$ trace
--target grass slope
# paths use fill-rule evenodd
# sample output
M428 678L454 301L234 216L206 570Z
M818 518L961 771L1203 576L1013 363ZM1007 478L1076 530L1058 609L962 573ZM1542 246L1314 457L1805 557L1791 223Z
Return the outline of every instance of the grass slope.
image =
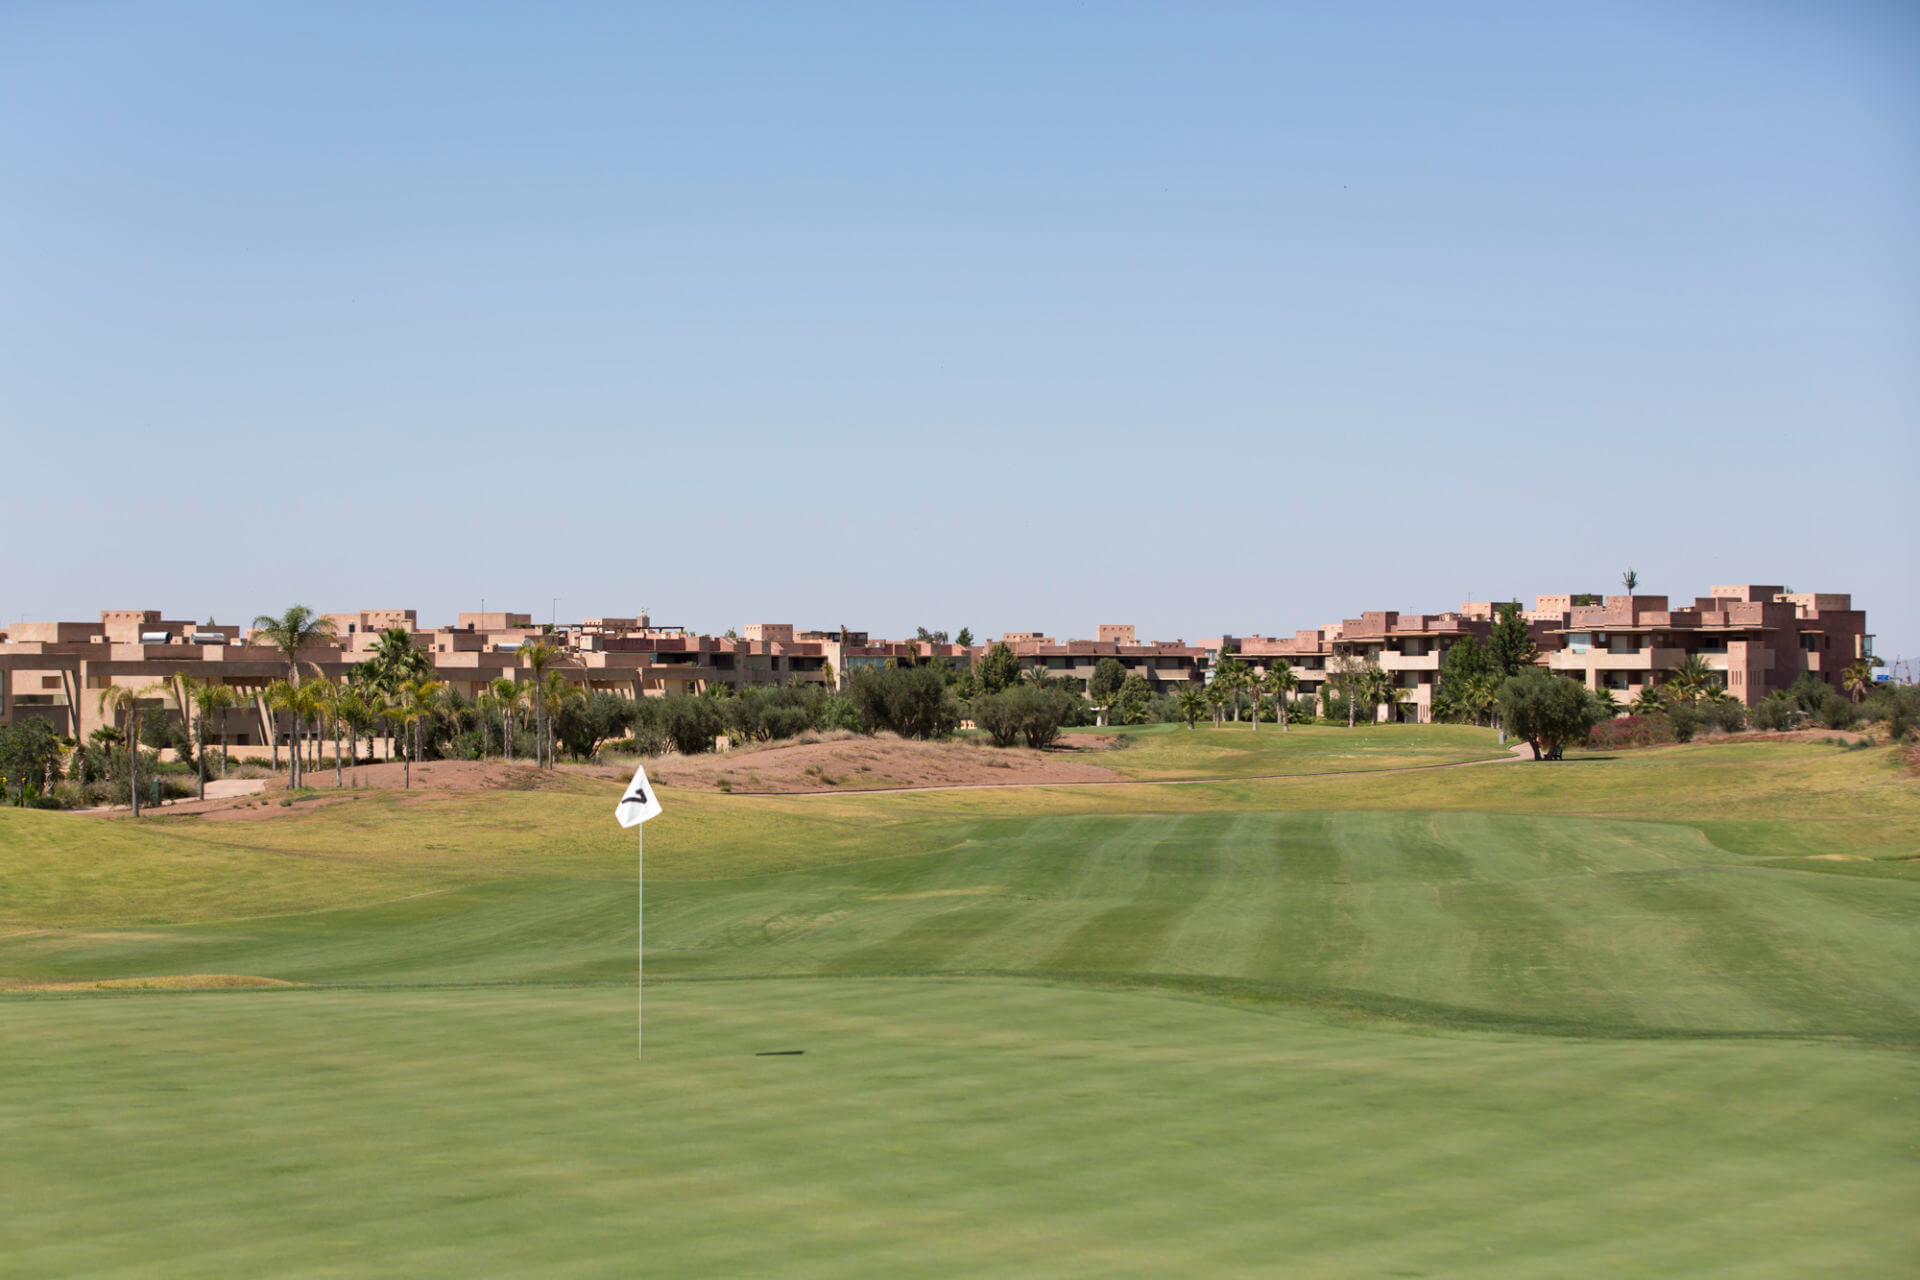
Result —
M1119 732L1124 749L1090 758L1128 778L1155 780L1254 776L1262 774L1356 772L1497 758L1505 753L1490 731L1469 726L1432 725L1409 732L1405 726L1291 726L1284 734L1277 725L1254 726L1251 721L1239 724L1202 725L1190 731L1184 724L1141 726ZM1067 731L1069 740L1077 734L1110 734L1112 730Z
M0 1226L0 1273L255 1274L1042 1274L1908 1274L1918 1179L1900 1112L1914 1087L1920 1000L1904 977L1920 959L1920 787L1885 754L1745 743L1569 762L1188 785L763 799L677 794L648 834L649 1062L632 1065L632 847L607 822L613 789L470 793L434 800L371 794L254 823L126 822L9 810L0 822L0 978L51 989L0 994L0 1124L30 1189ZM73 990L91 981L178 983L182 974L309 985L214 992ZM1449 735L1386 728L1412 753L1455 750Z

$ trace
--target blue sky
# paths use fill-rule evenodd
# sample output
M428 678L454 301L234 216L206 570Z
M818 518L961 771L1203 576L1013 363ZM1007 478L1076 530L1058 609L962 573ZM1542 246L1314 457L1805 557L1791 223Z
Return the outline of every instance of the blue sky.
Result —
M753 6L13 3L0 8L0 399L16 550L0 577L0 616L41 618L136 606L232 621L297 600L324 609L413 605L431 622L486 604L573 617L635 611L713 631L750 622L1091 634L1096 621L1132 621L1154 637L1283 632L1379 607L1439 610L1469 599L1610 588L1631 564L1647 590L1687 597L1723 581L1855 592L1888 655L1920 656L1920 200L1920 10L1898 4Z

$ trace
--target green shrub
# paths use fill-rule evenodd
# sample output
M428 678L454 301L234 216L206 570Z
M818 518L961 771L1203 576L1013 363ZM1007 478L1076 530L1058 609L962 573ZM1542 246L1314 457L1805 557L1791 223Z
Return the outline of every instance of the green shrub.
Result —
M972 718L995 746L1008 747L1024 740L1029 747L1040 749L1053 745L1079 698L1060 689L1015 685L998 693L978 695L973 701Z
M1818 714L1822 725L1826 728L1836 730L1850 729L1859 722L1861 715L1859 707L1838 692L1828 689L1819 705Z
M971 718L977 727L986 734L992 745L1002 748L1014 746L1021 739L1021 713L1011 697L1011 688L1000 692L979 694L972 700Z
M1783 694L1800 711L1810 715L1818 713L1826 697L1833 692L1830 686L1808 672L1798 677Z
M1146 704L1146 722L1155 724L1168 723L1185 723L1185 718L1179 707L1177 700L1171 695L1166 693L1159 693L1152 696Z
M1699 712L1701 723L1708 728L1726 733L1734 733L1743 730L1747 724L1747 713L1743 705L1736 701L1729 700L1721 702L1708 702L1700 705Z
M849 695L867 725L913 739L943 739L951 736L959 724L961 707L948 685L946 669L930 664L888 669L857 669L851 678Z
M1796 704L1783 693L1775 693L1755 705L1752 709L1750 717L1752 728L1775 732L1791 730L1799 721L1801 714Z
M840 730L861 733L870 732L869 728L858 707L852 699L840 694L832 694L823 702L817 721L817 728L827 731Z

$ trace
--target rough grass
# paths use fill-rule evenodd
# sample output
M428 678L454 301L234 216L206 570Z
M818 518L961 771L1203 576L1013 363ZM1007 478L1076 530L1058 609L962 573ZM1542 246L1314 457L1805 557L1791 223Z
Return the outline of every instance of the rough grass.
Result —
M618 785L581 779L552 792L476 791L429 803L382 794L248 824L0 812L0 973L18 989L0 995L0 1117L11 1169L33 1188L0 1223L0 1272L122 1274L1229 1275L1908 1275L1919 1181L1907 1128L1920 1034L1920 784L1889 752L1728 743L1569 761L1210 784L762 799L673 792L648 834L648 1062L632 1063L633 845L609 820ZM94 990L98 984L186 988L219 980L302 984L279 990Z

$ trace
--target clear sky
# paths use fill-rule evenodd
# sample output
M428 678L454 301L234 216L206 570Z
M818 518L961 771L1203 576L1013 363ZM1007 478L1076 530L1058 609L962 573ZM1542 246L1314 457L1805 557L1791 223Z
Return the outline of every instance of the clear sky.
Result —
M1920 651L1920 6L1899 3L734 5L8 2L0 6L0 408L12 550L0 572L0 617L82 617L117 606L233 621L296 601L324 609L412 606L434 624L485 604L566 618L651 609L655 620L717 631L758 619L897 634L916 626L1090 636L1097 621L1132 621L1151 637L1284 632L1376 608L1443 610L1467 599L1611 589L1630 564L1647 591L1687 598L1723 581L1854 592L1888 657Z

